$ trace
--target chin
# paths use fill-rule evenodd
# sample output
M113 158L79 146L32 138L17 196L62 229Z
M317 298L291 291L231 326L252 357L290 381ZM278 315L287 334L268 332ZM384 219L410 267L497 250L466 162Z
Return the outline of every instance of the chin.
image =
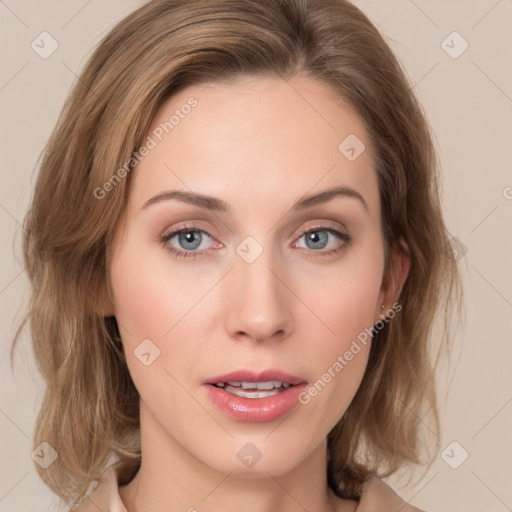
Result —
M306 457L304 453L304 443L296 443L277 438L271 441L267 430L263 436L245 436L241 439L232 439L224 444L216 444L216 450L212 451L205 447L209 456L204 457L204 452L199 459L202 463L214 470L223 474L230 474L234 477L247 478L268 478L269 474L276 476L288 473L301 463L301 456Z

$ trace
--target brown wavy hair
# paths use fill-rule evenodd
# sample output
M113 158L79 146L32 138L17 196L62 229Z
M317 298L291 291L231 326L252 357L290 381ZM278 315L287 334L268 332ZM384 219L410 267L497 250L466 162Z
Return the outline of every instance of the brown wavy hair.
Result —
M436 392L436 369L441 353L450 346L450 319L454 304L460 304L461 280L440 206L439 168L433 135L405 72L380 33L360 10L346 0L152 0L121 20L95 49L67 99L56 126L42 154L32 200L24 222L23 249L25 268L32 286L30 302L13 340L11 360L22 329L28 321L36 359L47 386L36 423L34 446L47 441L60 455L46 470L35 464L39 475L54 492L69 504L82 500L89 486L113 460L118 464L119 485L128 483L140 465L139 396L128 371L115 317L101 315L101 297L111 294L108 266L110 246L126 207L131 171L114 186L106 198L98 199L95 194L142 146L158 107L171 95L191 85L234 80L240 77L279 77L286 80L299 73L329 85L340 100L350 103L364 122L374 154L382 207L382 224L386 253L402 236L409 246L411 267L399 298L401 312L374 335L367 368L359 389L347 411L328 435L328 484L339 497L358 498L369 475L390 476L406 463L423 463L423 447L429 446L425 460L430 466L439 448L438 398ZM433 327L437 319L443 320L441 332L433 337ZM393 275L390 258L386 258L386 274ZM433 432L432 441L426 444L424 433Z

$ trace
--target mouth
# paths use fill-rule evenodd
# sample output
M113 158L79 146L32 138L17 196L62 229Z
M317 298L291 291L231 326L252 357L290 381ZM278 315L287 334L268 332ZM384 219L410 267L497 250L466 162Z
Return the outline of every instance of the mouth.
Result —
M307 384L306 380L283 371L272 369L260 371L255 371L243 369L226 374L213 377L203 381L206 394L209 398L221 411L237 421L250 422L263 422L272 421L292 411L298 404L298 395L305 389Z

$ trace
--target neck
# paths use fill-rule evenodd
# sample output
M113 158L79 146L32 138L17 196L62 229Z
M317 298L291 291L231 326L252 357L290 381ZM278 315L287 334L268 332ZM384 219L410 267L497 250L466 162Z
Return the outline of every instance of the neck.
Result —
M324 512L352 512L358 503L350 500L341 500L328 487L326 473L326 446L324 441L297 466L284 474L275 475L270 471L238 474L233 471L221 473L206 465L176 442L155 420L141 400L140 415L142 459L139 471L130 483L120 488L121 499L129 512L139 512L149 510L181 510L189 512L216 511L272 512L276 510L283 512L295 512L305 510L316 510Z

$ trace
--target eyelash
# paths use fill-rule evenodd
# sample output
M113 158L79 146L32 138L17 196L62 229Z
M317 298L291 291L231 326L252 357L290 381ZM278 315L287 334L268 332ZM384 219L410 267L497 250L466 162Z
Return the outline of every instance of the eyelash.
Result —
M208 250L181 251L171 246L166 245L168 241L178 234L190 232L198 232L203 233L213 239L205 230L197 228L196 226L183 226L170 232L164 234L159 237L162 244L167 251L177 257L190 257L195 258L199 256L203 256ZM315 232L324 231L334 235L346 242L340 247L324 251L312 251L315 255L324 256L330 256L346 250L352 241L351 236L347 234L326 226L319 225L317 226L311 227L301 232L298 238L299 239L305 235ZM311 258L315 256L307 256Z

